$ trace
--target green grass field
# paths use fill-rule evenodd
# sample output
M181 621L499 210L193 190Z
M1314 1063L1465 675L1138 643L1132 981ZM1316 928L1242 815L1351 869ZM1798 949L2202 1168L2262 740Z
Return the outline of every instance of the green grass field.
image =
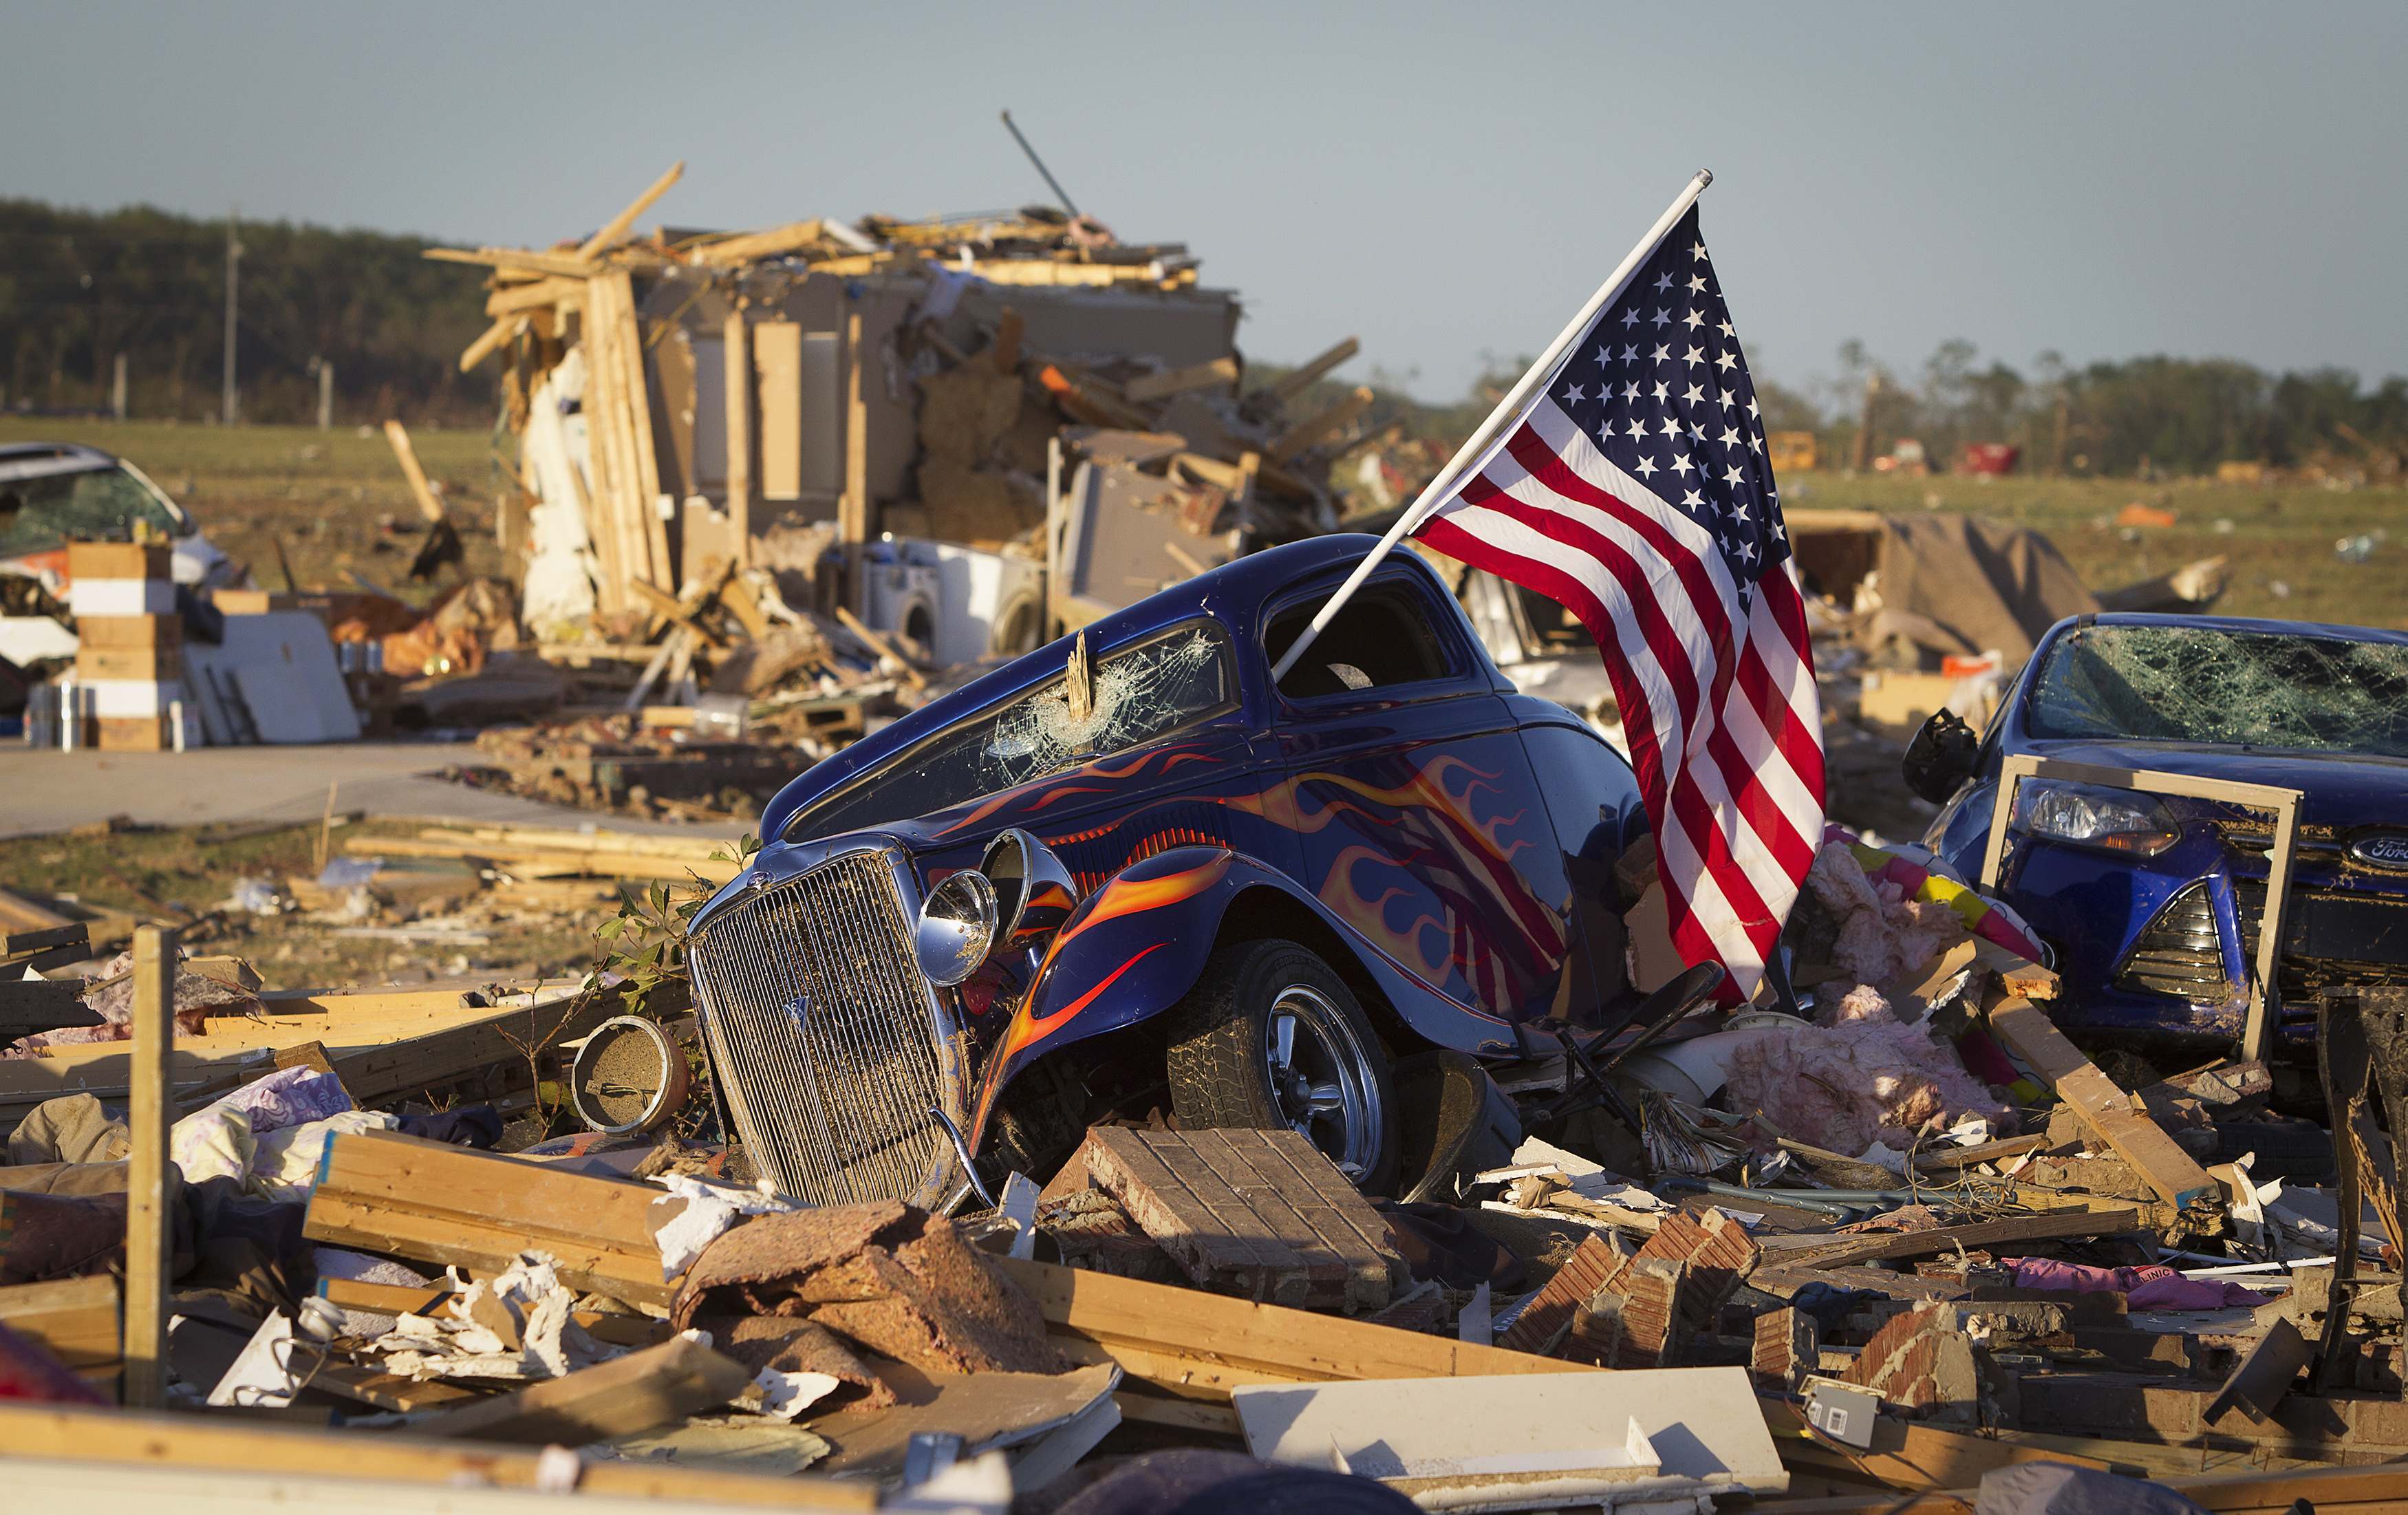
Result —
M2228 613L2408 628L2408 489L2335 490L2302 484L2241 486L2207 481L2144 483L2128 479L1938 477L1920 479L1813 472L1785 480L1784 498L1792 507L1955 510L2005 518L2042 531L2094 588L2114 588L2214 554L2229 557L2229 588L2217 608ZM0 442L36 439L84 441L126 455L193 509L220 546L251 564L263 585L280 587L273 543L280 537L303 584L339 584L348 571L397 589L416 542L417 513L384 437L377 431L61 422L0 417ZM492 439L484 432L424 431L412 438L428 474L450 486L450 504L465 530L471 571L489 572L496 564L490 526L495 474ZM2134 501L2175 511L2173 527L2120 528L2115 515ZM2379 530L2388 534L2363 564L2337 556L2335 541ZM388 517L408 532L385 530Z

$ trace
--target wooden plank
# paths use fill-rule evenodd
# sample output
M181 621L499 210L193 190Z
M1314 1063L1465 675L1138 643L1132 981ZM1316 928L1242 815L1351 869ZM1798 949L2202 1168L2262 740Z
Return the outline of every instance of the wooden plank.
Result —
M438 1502L445 1489L501 1488L531 1490L553 1486L552 1462L536 1451L458 1444L406 1432L366 1434L298 1427L232 1416L171 1415L0 1402L0 1460L34 1458L88 1464L95 1485L111 1468L150 1466L204 1471L370 1479L425 1486ZM675 1502L679 1508L721 1504L776 1508L871 1510L880 1503L876 1484L810 1476L771 1477L724 1472L676 1463L609 1461L592 1463L580 1470L577 1488L583 1494Z
M314 1240L425 1262L498 1272L525 1249L538 1248L556 1256L566 1281L636 1304L666 1306L675 1291L662 1277L659 1253L651 1235L649 1207L661 1192L650 1186L564 1171L538 1163L476 1152L386 1133L340 1135L330 1142L305 1220L304 1235Z
M1283 405L1357 353L1360 342L1351 336L1257 392L1271 402Z
M835 614L840 622L882 657L892 660L899 666L906 679L916 691L927 688L925 679L911 663L881 634L862 622L847 607L839 604L835 607Z
M624 272L613 274L614 304L622 324L614 346L625 366L624 390L636 455L644 535L652 570L648 578L656 585L673 586L680 580L667 546L666 524L660 507L662 490L657 443L652 416L652 397L642 330L629 275Z
M583 304L587 280L577 277L551 276L535 281L495 291L487 299L485 310L489 317L499 318L551 307L578 307Z
M724 420L725 504L738 567L750 565L752 431L752 365L748 337L749 327L741 309L730 311L724 324L724 388L722 407Z
M115 1365L122 1359L121 1288L115 1277L103 1274L0 1288L0 1324L37 1340L68 1368L81 1370Z
M449 1286L401 1286L327 1277L320 1278L316 1295L342 1308L385 1314L428 1314L453 1295Z
M487 247L474 250L437 247L425 249L422 255L429 260L524 271L539 274L588 278L599 271L594 261L567 253Z
M1200 389L1234 386L1240 375L1236 358L1226 356L1206 362L1142 376L1124 385L1124 396L1134 402L1149 402L1167 398L1179 393Z
M1914 1160L1916 1168L1925 1171L1952 1171L1989 1162L2003 1161L2048 1146L2045 1134L2034 1134L1957 1148L1947 1148L1916 1154Z
M1955 1252L1961 1246L1969 1250L2005 1243L2103 1236L2131 1230L2139 1223L2138 1212L2128 1207L2100 1210L2068 1210L1899 1234L1864 1234L1790 1248L1765 1247L1766 1261L1785 1265L1822 1268L1844 1267L1870 1261L1897 1260Z
M711 267L727 268L805 250L824 238L824 222L813 218L761 231L726 236L695 246L687 254L691 261Z
M595 232L578 250L577 258L589 262L624 240L638 218L681 179L685 164L682 160L675 163L617 214Z
M1131 1377L1186 1397L1226 1403L1227 1390L1240 1384L1498 1374L1600 1371L1587 1365L1231 1297L1025 1260L997 1258L993 1260L1033 1297L1064 1347L1080 1340L1112 1356Z
M656 1346L508 1394L494 1396L415 1422L411 1429L432 1436L520 1444L577 1446L638 1433L725 1404L751 1384L752 1373L739 1364L681 1336Z
M1377 397L1369 387L1359 387L1345 397L1288 429L1273 440L1267 451L1268 459L1276 463L1287 463L1307 449L1337 434L1367 410Z
M844 483L838 508L838 540L848 546L866 542L869 529L870 504L867 493L867 429L864 378L867 365L862 315L856 307L846 316L844 391L845 400Z
M383 424L384 434L403 471L414 500L422 513L430 523L438 523L446 518L445 507L423 472L405 426L398 419L388 419Z
M2214 1179L2121 1089L2067 1040L2043 1012L2025 999L2010 997L1990 1007L1989 1028L2008 1049L2023 1059L2165 1202L2182 1209L2220 1203L2221 1191Z
M1785 1465L1798 1472L1841 1471L1904 1492L1929 1492L1973 1487L1990 1470L2025 1462L2051 1462L2107 1471L2109 1461L2019 1444L2007 1436L1980 1436L1877 1415L1870 1447L1862 1450L1807 1436L1807 1422L1797 1404L1759 1396L1759 1407Z
M133 1034L128 1049L131 1064L125 1261L124 1404L133 1408L163 1408L165 1401L172 1222L168 1190L168 1130L177 1114L169 1086L168 1066L173 1036L174 979L179 945L175 932L148 924L135 933Z
M530 320L524 314L513 314L497 319L462 352L458 364L461 373L471 372L487 358L528 328Z

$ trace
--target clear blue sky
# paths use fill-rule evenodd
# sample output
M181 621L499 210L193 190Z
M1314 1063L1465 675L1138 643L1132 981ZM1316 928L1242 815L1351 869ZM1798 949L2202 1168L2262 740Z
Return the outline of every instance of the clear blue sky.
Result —
M12 5L2 21L13 63L0 106L0 194L305 220L494 242L543 243L591 228L676 158L690 167L657 216L685 225L758 226L809 215L987 209L1047 197L996 118L1008 105L1082 207L1132 240L1186 240L1211 282L1243 292L1249 353L1291 362L1346 334L1426 397L1458 395L1486 352L1534 351L1699 165L1716 171L1703 220L1755 368L1794 385L1828 371L1844 338L1906 368L1955 336L2021 366L2047 348L2076 361L2157 351L2408 372L2406 5L1757 6L1179 5L1095 5L240 4Z

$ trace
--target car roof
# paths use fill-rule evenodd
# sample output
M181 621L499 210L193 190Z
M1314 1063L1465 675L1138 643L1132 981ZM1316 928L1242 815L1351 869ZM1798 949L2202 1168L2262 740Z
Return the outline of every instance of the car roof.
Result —
M116 466L120 460L111 453L83 444L70 443L34 442L0 444L0 479L31 479L91 471Z
M2217 632L2319 636L2408 647L2408 632L2366 626L2268 619L2191 614L2132 612L2105 612L2070 619L2079 624L2189 627Z

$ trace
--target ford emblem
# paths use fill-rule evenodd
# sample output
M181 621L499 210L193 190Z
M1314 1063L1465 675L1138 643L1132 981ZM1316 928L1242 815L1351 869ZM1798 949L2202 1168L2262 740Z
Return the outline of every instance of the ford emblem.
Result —
M2350 847L2351 855L2361 862L2376 867L2408 870L2408 832L2382 832L2358 838Z

